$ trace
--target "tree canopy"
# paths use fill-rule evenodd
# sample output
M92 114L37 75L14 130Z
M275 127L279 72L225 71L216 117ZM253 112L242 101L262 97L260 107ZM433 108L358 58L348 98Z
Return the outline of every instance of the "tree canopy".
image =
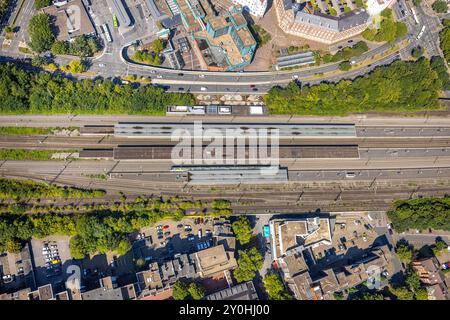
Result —
M252 237L252 229L250 225L250 223L247 217L241 215L237 220L232 223L232 229L236 236L236 238L242 245L248 243Z
M402 22L398 22L394 21L391 8L385 8L381 13L382 20L381 20L379 29L367 28L362 34L363 38L370 41L382 42L387 41L391 43L394 43L396 39L400 38L406 35L408 31L406 25Z
M438 104L438 93L443 86L435 71L431 68L429 60L423 58L413 62L409 62L397 60L388 66L377 67L370 73L352 80L342 80L337 83L322 83L317 85L301 87L296 81L292 82L285 88L273 87L264 98L266 104L271 114L335 115L343 115L358 112L369 112L373 111L384 112L392 111L405 112L436 108Z
M442 0L436 0L432 5L433 10L438 13L446 13L448 10L448 6L446 1Z
M247 250L238 252L239 256L238 263L238 268L234 270L233 275L237 282L239 283L243 282L250 281L256 276L256 272L260 270L263 264L263 258L256 248L252 248Z
M191 94L183 93L167 93L162 89L151 86L119 85L110 80L93 80L87 79L76 81L61 76L43 72L35 73L27 72L10 63L0 63L0 97L1 101L0 110L1 114L88 114L129 114L164 115L166 106L171 105L194 105L194 98Z
M402 261L408 264L412 261L412 258L413 254L411 248L406 244L401 244L397 246L396 251L397 255L401 261Z
M50 6L52 4L52 0L35 0L35 6L37 10L38 10L45 7Z
M270 300L291 300L292 298L285 288L280 278L276 273L274 273L267 275L263 280L264 286Z
M443 52L445 60L449 63L450 63L450 22L446 23L446 20L444 20L444 28L440 33L440 46Z
M196 282L192 282L188 284L183 282L179 280L177 280L174 284L172 290L173 288L173 292L172 295L175 300L182 300L191 299L198 300L202 299L205 295L205 290L203 286Z
M31 18L30 23L29 21L28 31L31 41L29 45L33 51L40 53L45 51L49 49L55 40L55 36L53 32L49 16L44 13L39 13Z
M388 211L388 217L391 219L393 227L399 232L403 232L407 229L415 229L424 230L430 228L437 230L441 230L450 231L450 198L444 197L446 198L424 198L408 200L401 200L395 202L392 209Z

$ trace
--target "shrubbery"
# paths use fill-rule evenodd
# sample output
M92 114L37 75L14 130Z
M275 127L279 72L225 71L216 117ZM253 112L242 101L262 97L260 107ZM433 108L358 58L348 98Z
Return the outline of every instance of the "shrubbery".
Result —
M393 208L387 213L392 222L393 227L399 232L402 232L408 229L412 229L425 230L429 228L440 230L450 231L450 198L420 198L422 199L404 200L395 202Z
M183 93L166 93L163 89L147 86L118 85L110 80L94 80L87 79L80 81L74 81L65 77L52 75L46 72L30 73L20 69L13 64L7 63L0 63L0 110L0 114L74 114L130 114L161 115L165 114L165 108L169 105L193 105L195 101L191 94Z
M430 63L427 59L420 59L414 62L396 61L389 66L377 67L370 73L352 80L342 80L337 83L322 83L318 85L301 87L296 81L291 83L285 88L273 87L264 98L266 104L271 114L295 114L318 115L343 115L356 112L371 112L375 111L382 112L408 112L427 109L434 109L438 107L438 93L442 87L442 83L439 79L437 73L431 68Z
M17 208L12 212L7 213L3 212L0 216L0 251L20 248L22 243L32 237L41 238L52 235L62 235L71 236L70 245L71 255L75 258L82 259L86 254L103 253L113 250L119 254L123 254L129 250L128 234L147 226L152 225L161 220L169 218L178 220L184 217L186 211L179 207L183 200L171 200L165 201L158 198L147 198L141 197L133 203L116 203L112 205L100 205L84 206L88 211L76 213L75 209L70 212L56 213L52 207L44 207L50 210L45 213L26 214L27 206L15 204ZM197 287L191 294L200 294Z
M48 198L52 199L61 198L87 198L100 197L104 196L105 192L101 190L88 190L70 187L63 187L41 183L29 180L17 180L0 178L0 199L13 199L36 198Z

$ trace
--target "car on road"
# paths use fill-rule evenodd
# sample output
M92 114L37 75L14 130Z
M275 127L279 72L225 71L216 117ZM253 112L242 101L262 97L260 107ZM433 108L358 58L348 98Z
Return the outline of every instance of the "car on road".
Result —
M356 176L355 172L346 172L346 177L349 178L354 178Z
M251 84L250 87L253 88L256 86L253 84Z
M100 68L104 68L105 66L105 64L101 63L99 65Z
M200 74L199 76L200 78L204 78L206 76L204 74Z
M182 73L178 73L178 76L184 76L184 74Z
M202 91L206 91L209 89L206 87L200 87L200 90Z
M177 89L180 91L184 91L184 89L185 88L181 87Z
M157 75L158 80L159 79L162 79L163 78L162 75Z
M298 75L294 75L293 74L292 79L297 79L300 77Z

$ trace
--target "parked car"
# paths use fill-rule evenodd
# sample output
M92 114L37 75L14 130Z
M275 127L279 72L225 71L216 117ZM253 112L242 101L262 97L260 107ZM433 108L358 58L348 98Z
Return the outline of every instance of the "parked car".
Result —
M195 240L195 236L191 234L187 236L189 237L188 238L187 237L188 241L192 241Z
M168 231L164 233L164 237L165 235L166 237L170 235L171 234L170 231Z

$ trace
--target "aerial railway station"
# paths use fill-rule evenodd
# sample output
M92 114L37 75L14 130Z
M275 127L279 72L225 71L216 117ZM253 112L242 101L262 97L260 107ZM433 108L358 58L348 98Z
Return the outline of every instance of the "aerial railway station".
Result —
M80 153L80 158L110 158L116 160L172 160L172 151L175 145L153 145L131 146L125 145L116 147L112 149L83 149ZM314 146L308 145L279 145L278 158L287 160L302 159L359 159L359 149L357 145L318 145ZM248 146L234 146L234 152L230 155L235 159L250 159L252 156ZM212 158L230 159L226 153L226 149L222 150L222 156L216 154L216 150L204 145L201 154L210 156ZM194 157L195 151L193 146L185 146L183 151L190 150L189 154L184 154L185 159L198 160ZM258 152L258 160L268 159L272 156L270 144L267 148L267 157L263 158L259 152L259 148L255 147Z
M268 130L268 135L275 134L270 132L277 129L279 137L284 139L299 138L334 138L356 137L356 128L354 124L341 123L337 124L294 123L245 123L199 122L197 127L195 122L119 122L113 126L109 125L89 125L81 128L81 134L86 135L97 135L112 134L116 137L143 138L152 138L156 139L165 138L170 138L175 132L182 132L189 134L193 137L199 133L193 129L203 129L200 131L203 136L207 135L210 130L218 130L225 135L228 130L240 130L244 136L250 136L254 133L258 134L262 130Z

